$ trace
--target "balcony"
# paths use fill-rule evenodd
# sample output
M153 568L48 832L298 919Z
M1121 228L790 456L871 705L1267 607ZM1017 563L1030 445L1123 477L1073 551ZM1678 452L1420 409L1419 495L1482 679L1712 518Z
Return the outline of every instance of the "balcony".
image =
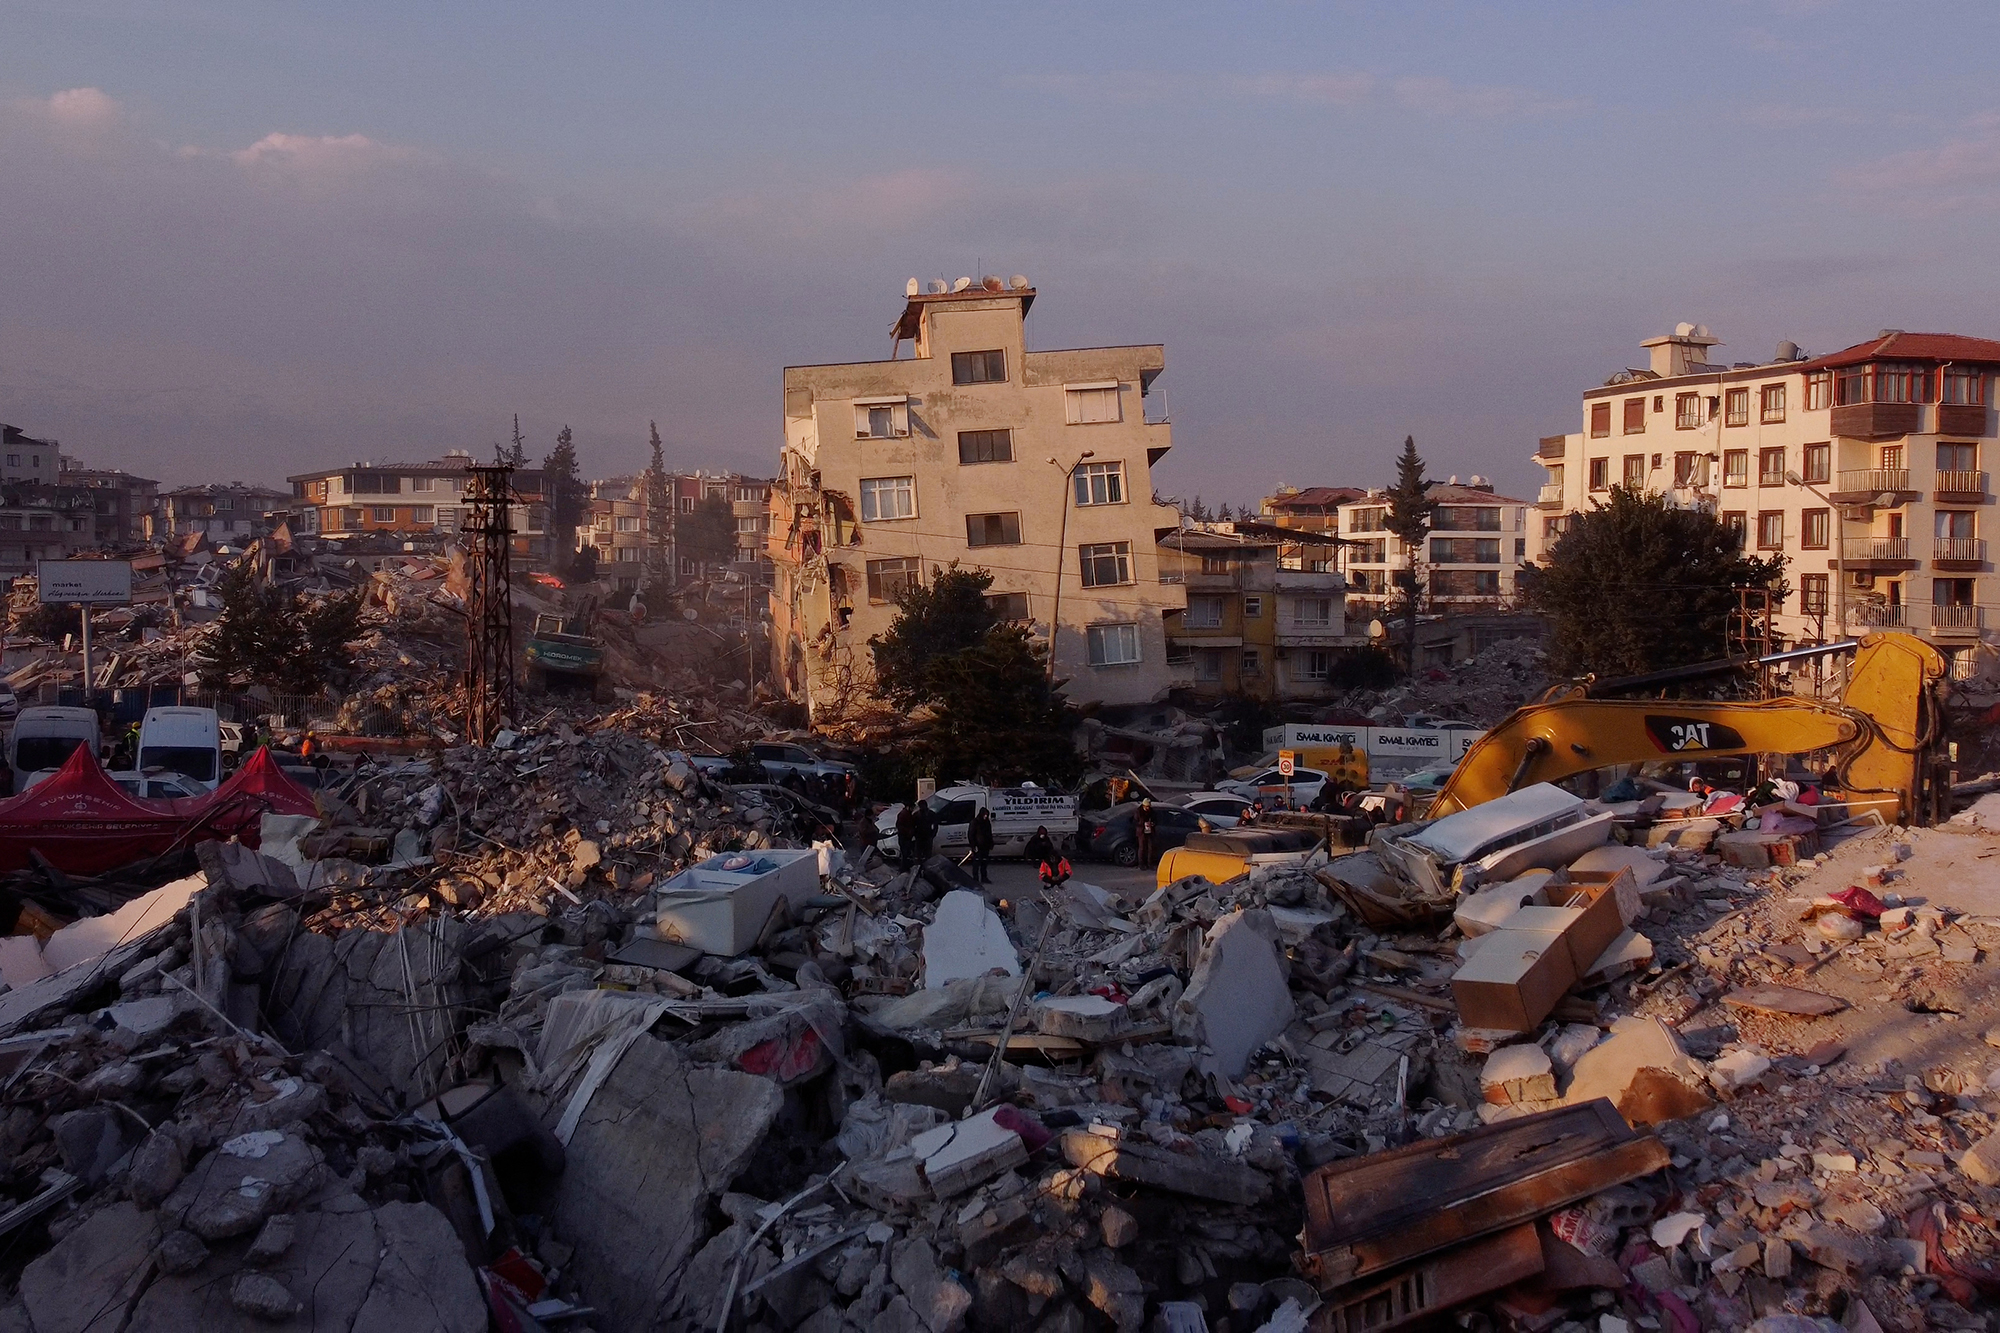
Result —
M1944 636L1977 636L1983 627L1982 608L1975 605L1934 605L1931 609L1931 627L1934 634Z
M1933 489L1933 500L1943 503L1976 504L1984 502L1986 487L1986 473L1982 471L1939 471L1936 476Z
M1537 503L1539 507L1546 509L1560 509L1563 501L1563 487L1559 482L1542 485L1537 496Z
M1344 624L1338 622L1316 625L1281 622L1276 631L1276 646L1282 648L1328 648L1345 646L1348 642Z
M1887 493L1901 497L1912 493L1908 469L1876 469L1839 472L1831 497L1836 504L1868 504L1879 495Z
M1848 613L1851 624L1862 629L1907 628L1906 606L1901 604L1873 603L1863 603L1849 607Z
M1841 570L1891 571L1914 569L1918 562L1910 554L1909 538L1849 538L1842 542Z
M1993 434L1990 415L1986 406L1982 404L1939 404L1937 408L1937 430L1938 434L1965 436L1987 436Z
M1985 562L1985 540L1972 538L1938 538L1935 543L1932 563L1936 569L1947 571L1979 571Z
M1345 592L1347 588L1346 577L1337 570L1290 570L1280 568L1275 573L1275 588L1279 591L1299 591L1324 593L1331 595Z
M1841 437L1859 439L1882 439L1903 436L1916 432L1920 427L1920 407L1911 403L1862 403L1833 407L1831 414L1831 433Z
M1535 457L1539 459L1558 460L1565 457L1567 436L1562 435L1541 438L1538 442Z

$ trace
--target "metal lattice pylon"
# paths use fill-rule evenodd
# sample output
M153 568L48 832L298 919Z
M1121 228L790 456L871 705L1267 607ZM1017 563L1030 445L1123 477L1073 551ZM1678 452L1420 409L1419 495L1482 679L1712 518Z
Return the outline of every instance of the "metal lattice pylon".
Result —
M468 699L467 734L475 743L490 743L504 719L515 716L515 687L511 608L511 464L468 465L470 518L462 530L468 542L469 603L468 608L468 651L465 677Z

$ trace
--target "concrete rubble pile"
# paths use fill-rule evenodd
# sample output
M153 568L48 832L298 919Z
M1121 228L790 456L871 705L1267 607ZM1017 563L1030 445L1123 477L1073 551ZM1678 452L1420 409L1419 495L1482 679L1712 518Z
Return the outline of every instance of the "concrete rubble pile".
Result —
M1557 681L1549 673L1539 640L1507 639L1493 643L1473 657L1448 668L1432 668L1418 674L1414 680L1384 691L1350 690L1343 700L1343 712L1359 712L1379 724L1398 725L1408 715L1419 714L1485 726L1495 724L1524 703L1531 702Z
M1191 877L1125 897L1079 880L1008 901L941 856L904 870L836 846L785 796L713 782L636 705L623 728L557 721L424 758L364 766L321 791L323 819L266 820L261 851L204 843L196 872L0 957L0 1232L0 1328L310 1327L613 1330L1381 1329L1445 1315L1524 1330L1979 1326L1999 1280L1990 1232L1999 1196L2000 1002L1984 972L2000 926L1988 860L2000 844L1978 821L1918 833L1778 810L1710 816L1657 790L1611 805L1529 790L1448 819L1379 830L1367 850L1255 867L1222 885Z

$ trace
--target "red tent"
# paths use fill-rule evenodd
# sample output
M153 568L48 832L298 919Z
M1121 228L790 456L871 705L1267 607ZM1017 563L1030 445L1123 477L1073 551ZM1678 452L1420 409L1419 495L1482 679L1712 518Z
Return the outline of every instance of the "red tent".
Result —
M82 875L98 873L188 842L236 837L254 846L262 813L309 814L316 812L311 795L289 779L261 749L227 781L206 796L168 801L147 801L131 796L109 778L88 746L78 747L57 773L22 795L0 801L0 873L28 866L31 847L62 872Z

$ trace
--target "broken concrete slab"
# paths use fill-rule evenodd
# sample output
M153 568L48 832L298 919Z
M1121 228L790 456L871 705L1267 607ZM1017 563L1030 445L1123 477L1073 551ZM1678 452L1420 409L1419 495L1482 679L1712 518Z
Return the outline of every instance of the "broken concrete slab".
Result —
M1822 1017L1837 1013L1848 1007L1845 1001L1836 997L1782 985L1771 985L1733 991L1723 996L1724 1003L1732 1007L1749 1009L1764 1013L1793 1017Z
M1035 1013L1037 1029L1045 1034L1098 1042L1114 1040L1131 1029L1129 1007L1095 994L1047 998L1036 1002Z
M680 1269L704 1239L710 1200L728 1187L758 1149L783 1103L783 1092L769 1079L732 1070L695 1068L670 1044L639 1034L582 1111L568 1147L568 1166L560 1180L554 1212L559 1234L577 1247L575 1265L585 1294L613 1328L648 1328L671 1306Z
M937 989L956 979L980 977L996 970L1011 978L1020 976L1020 962L1001 920L978 892L961 889L945 894L938 904L933 920L923 933L924 988Z
M19 1288L36 1333L121 1333L150 1265L159 1222L155 1214L121 1201L95 1214L23 1270Z
M1205 945L1185 993L1175 1007L1173 1025L1176 1035L1208 1048L1207 1067L1230 1078L1241 1077L1254 1051L1284 1032L1296 1012L1276 942L1279 932L1266 911L1239 909L1217 920L1206 934Z
M1501 927L1522 907L1543 905L1542 888L1551 873L1544 871L1480 889L1460 900L1452 918L1466 937L1483 935Z
M1087 1130L1068 1130L1059 1137L1064 1157L1071 1165L1100 1176L1201 1198L1246 1205L1259 1202L1270 1194L1271 1182L1262 1172L1242 1163L1216 1158L1181 1154L1125 1138L1103 1125Z
M961 1333L972 1304L972 1295L967 1289L947 1276L929 1242L919 1237L912 1237L893 1246L890 1251L890 1275L930 1333Z
M255 1231L267 1217L290 1206L318 1184L323 1160L319 1150L297 1135L275 1130L260 1130L230 1138L198 1162L162 1205L162 1214L175 1224L210 1242Z
M1713 1101L1704 1089L1704 1076L1671 1029L1654 1017L1627 1017L1616 1020L1605 1039L1577 1060L1562 1098L1567 1105L1578 1105L1601 1098L1610 1101L1630 1125L1641 1126L1682 1118L1707 1108Z
M934 1195L941 1200L952 1197L1026 1162L1028 1153L1020 1134L997 1122L998 1107L961 1121L945 1124L919 1134L910 1141L910 1149Z
M1557 1097L1557 1088L1553 1063L1548 1053L1538 1045L1524 1043L1500 1048L1489 1056L1479 1075L1480 1092L1488 1105L1515 1106L1531 1102L1550 1102Z

